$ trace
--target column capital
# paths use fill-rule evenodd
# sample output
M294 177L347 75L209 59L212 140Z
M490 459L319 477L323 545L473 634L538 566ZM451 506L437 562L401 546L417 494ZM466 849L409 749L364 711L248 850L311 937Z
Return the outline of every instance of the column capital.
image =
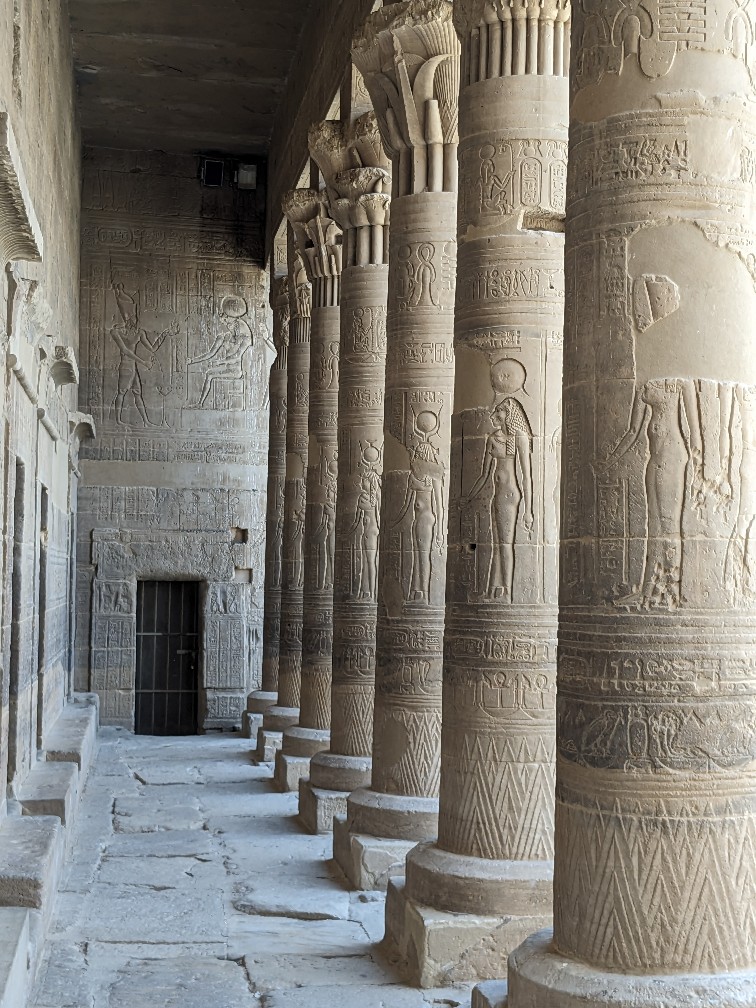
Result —
M452 20L453 6L448 0L411 0L383 8L373 13L353 42L353 59L364 78L376 112L384 147L401 170L395 180L394 195L405 195L426 191L456 191L456 177L452 164L451 150L455 151L458 138L459 43Z
M289 192L283 199L283 210L292 226L298 251L304 263L310 283L321 278L340 276L342 263L341 248L341 228L331 217L326 193L311 189L297 189Z
M390 185L390 174L381 168L360 168L340 173L335 180L338 197L333 203L333 212L344 230L369 225L384 226L388 225L391 198L388 189Z

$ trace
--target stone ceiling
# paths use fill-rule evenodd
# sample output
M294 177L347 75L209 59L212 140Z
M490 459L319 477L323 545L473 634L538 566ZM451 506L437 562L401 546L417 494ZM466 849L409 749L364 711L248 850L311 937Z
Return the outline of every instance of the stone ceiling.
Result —
M86 145L167 150L177 152L216 151L239 154L264 154L312 0L69 0L83 140Z

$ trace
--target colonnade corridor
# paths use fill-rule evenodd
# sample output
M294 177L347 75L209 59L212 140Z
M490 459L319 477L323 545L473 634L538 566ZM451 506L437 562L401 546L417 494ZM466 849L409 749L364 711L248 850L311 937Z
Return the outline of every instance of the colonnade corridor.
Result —
M120 728L101 728L99 752L91 770L70 844L70 855L30 1005L34 1008L207 1008L314 1008L337 1005L346 999L362 1008L420 1008L469 1004L469 984L447 990L415 990L402 985L374 950L384 928L384 893L348 891L332 873L329 837L307 835L296 820L296 796L273 790L271 764L253 765L249 758L249 741L236 734L178 738L134 736Z

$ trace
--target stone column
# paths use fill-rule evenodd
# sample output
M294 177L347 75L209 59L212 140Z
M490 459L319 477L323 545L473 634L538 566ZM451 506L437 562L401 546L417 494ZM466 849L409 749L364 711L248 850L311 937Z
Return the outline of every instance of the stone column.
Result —
M282 791L297 790L301 779L308 775L311 755L328 748L331 707L331 663L333 628L334 556L336 514L338 397L339 383L339 293L342 263L342 231L330 216L324 194L301 206L302 214L293 228L312 288L312 317L309 386L309 439L305 522L301 697L299 723L284 730L282 750L276 755L275 780Z
M277 354L270 371L269 388L269 403L270 411L267 492L263 643L263 661L261 689L250 694L247 700L247 711L243 719L245 736L257 739L265 711L276 703L277 695L283 558L284 504L286 465L287 362L291 310L288 278L284 277L274 284L270 295L274 314L273 339Z
M565 355L554 899L554 930L527 940L510 958L509 1003L512 1008L756 1006L756 588L752 534L756 513L756 245L754 185L756 178L756 69L752 17L745 5L649 1L638 7L580 4L575 11L567 217Z
M289 336L287 379L286 475L284 515L283 573L281 607L281 630L279 642L278 702L264 713L263 728L258 735L258 758L262 757L262 750L266 744L280 748L280 740L267 738L265 732L280 732L298 722L301 684L304 565L304 545L308 448L309 379L311 319L311 288L302 256L293 250L293 240L290 244L290 291L291 313ZM288 193L284 200L284 212L291 223L298 220L318 194L311 189L297 189Z
M369 783L372 743L378 567L378 533L380 521L386 338L386 305L388 282L388 232L391 182L375 116L372 112L358 118L352 127L341 123L324 123L310 138L312 156L318 163L329 188L332 209L344 230L345 255L341 297L341 347L339 401L339 463L334 602L334 627L331 746L312 758L309 781L300 783L300 816L311 832L330 832L335 814L345 815L348 792ZM359 162L362 167L344 168Z
M516 8L482 0L455 0L454 18L463 51L460 108L459 258L455 318L455 378L447 581L439 833L437 843L417 845L407 857L406 882L388 886L386 941L411 983L427 987L463 980L504 976L508 954L533 930L551 924L554 794L557 589L558 445L562 367L564 212L567 160L568 80L564 74L563 39L569 37L569 7L561 0L535 0ZM519 34L512 16L524 18Z
M457 120L459 85L459 45L452 21L452 4L443 0L413 0L384 7L369 17L363 36L356 40L352 55L371 94L386 148L392 158L392 210L389 274L383 497L378 589L377 660L371 788L358 789L349 798L347 820L335 822L334 853L344 872L357 888L385 886L389 866L402 863L412 843L436 836L440 758L441 689L450 439L453 387L453 312L456 260Z

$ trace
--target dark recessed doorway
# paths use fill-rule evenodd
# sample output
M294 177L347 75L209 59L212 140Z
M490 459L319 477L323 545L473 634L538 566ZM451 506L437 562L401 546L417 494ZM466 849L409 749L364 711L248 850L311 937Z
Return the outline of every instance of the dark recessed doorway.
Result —
M139 581L137 594L135 733L150 735L192 735L198 732L199 596L198 582L160 581Z

